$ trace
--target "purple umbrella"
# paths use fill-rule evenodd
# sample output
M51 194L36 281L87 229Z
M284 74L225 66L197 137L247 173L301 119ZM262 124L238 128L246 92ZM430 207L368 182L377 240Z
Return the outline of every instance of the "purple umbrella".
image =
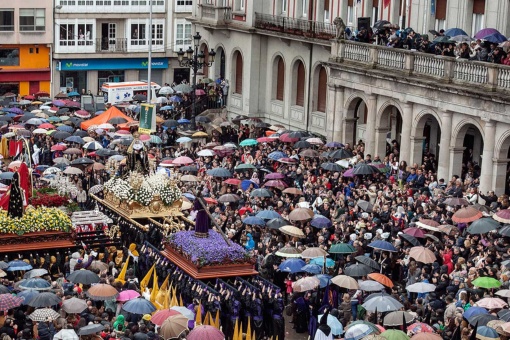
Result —
M476 39L482 39L485 37L495 33L500 33L499 31L493 28L485 28L476 33L474 37Z
M311 221L311 225L314 227L322 229L323 228L327 228L331 226L332 224L331 220L323 215L318 214L314 216Z
M343 177L354 177L355 175L353 173L354 169L352 168L350 169L349 169L343 173Z
M22 110L19 108L9 108L9 112L19 114L23 114L23 110Z
M492 43L498 44L504 42L508 40L506 37L499 33L494 33L484 37L483 40L488 41Z
M265 176L265 180L273 180L282 179L286 177L283 174L274 172L276 173L270 173L266 175Z
M65 102L60 100L55 100L51 103L56 106L59 107L65 106Z
M337 142L332 141L334 142L330 142L324 145L327 147L332 148L343 148L344 146L344 144Z

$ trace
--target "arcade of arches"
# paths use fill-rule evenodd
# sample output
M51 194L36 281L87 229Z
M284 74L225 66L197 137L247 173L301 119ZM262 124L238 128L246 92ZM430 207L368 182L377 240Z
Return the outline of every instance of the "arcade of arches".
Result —
M382 159L387 156L398 154L400 159L406 161L408 165L422 164L424 158L433 153L437 162L438 178L444 178L447 183L455 174L464 177L479 173L480 191L485 194L488 190L495 190L497 194L509 193L510 183L508 179L510 172L510 133L504 124L489 119L485 120L463 114L437 110L412 102L403 102L381 95L369 94L329 83L328 88L328 117L334 118L335 124L328 132L328 140L338 140L352 145L361 140L365 143L365 154L378 155Z

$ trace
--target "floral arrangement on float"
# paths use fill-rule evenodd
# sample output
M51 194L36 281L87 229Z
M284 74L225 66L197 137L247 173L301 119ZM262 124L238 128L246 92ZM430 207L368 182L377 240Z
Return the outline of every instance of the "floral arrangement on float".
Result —
M144 175L138 172L131 172L127 178L115 177L111 179L104 184L105 200L130 214L135 213L149 212L153 214L157 214L167 212L170 207L175 208L180 208L182 202L181 199L182 194L176 183L167 176L159 173Z
M22 235L26 233L55 231L62 232L70 232L71 230L72 224L69 216L60 209L56 208L41 207L35 208L29 205L21 218L12 218L8 216L7 211L3 210L0 210L0 234L13 234Z
M252 259L247 251L243 247L238 244L233 243L229 246L220 234L213 230L209 230L209 237L205 238L196 237L194 229L189 231L180 231L170 235L168 239L168 246L176 251L186 258L191 262L198 267L232 264L242 264L251 263Z

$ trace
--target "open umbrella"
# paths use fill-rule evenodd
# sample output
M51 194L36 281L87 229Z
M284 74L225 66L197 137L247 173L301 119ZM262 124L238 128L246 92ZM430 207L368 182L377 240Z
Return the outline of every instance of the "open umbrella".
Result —
M356 263L345 267L344 271L346 275L348 275L352 277L360 277L368 275L368 274L373 272L372 268L364 264L360 263Z
M310 274L314 274L316 275L321 274L323 267L320 266L316 264L306 264L302 269L302 271Z
M23 303L23 299L10 294L0 294L0 311L7 311L11 309L15 308L19 306Z
M272 229L278 229L284 226L289 225L290 225L290 222L287 221L280 217L278 218L273 218L266 222L266 226Z
M280 232L293 237L302 238L305 236L302 230L296 227L291 225L287 225L279 228Z
M315 258L323 256L327 256L328 254L326 251L321 248L317 247L311 247L306 249L301 253L301 257L304 258Z
M104 331L104 325L100 324L90 324L79 329L78 334L81 336L87 335L91 335L102 331L103 329Z
M312 210L307 208L295 208L289 215L289 220L294 221L304 221L313 218L314 214Z
M363 281L359 282L359 289L370 292L372 291L376 291L377 292L382 290L385 288L384 285L383 285L376 281L368 280Z
M359 208L363 210L364 211L368 212L372 212L373 208L373 205L367 201L363 200L358 200L357 204Z
M19 286L19 288L26 290L35 290L39 291L51 289L51 283L46 280L39 278L29 278L31 279L24 280Z
M22 305L27 305L29 301L39 294L39 291L31 290L25 290L16 294L16 297L23 299Z
M345 275L338 275L331 279L332 283L340 287L345 288L350 290L354 290L359 289L359 285L357 281L353 278L349 276Z
M159 334L165 339L174 338L178 338L180 334L181 334L186 330L188 330L188 318L181 314L177 314L179 315L174 315L167 318L163 323L160 330L159 329Z
M502 223L506 223L506 224L510 223L510 209L505 209L501 210L492 215L492 218L497 221Z
M24 279L28 279L33 278L40 277L48 274L48 272L46 269L40 268L37 269L33 269L25 273L23 277Z
M490 231L498 229L500 226L498 222L491 218L482 218L475 221L467 228L467 232L471 234L484 234L490 232Z
M471 206L463 208L462 208L456 211L452 217L452 220L457 223L469 223L475 221L479 219L483 216L482 212Z
M277 218L282 218L280 214L273 210L272 210L266 209L268 210L262 210L257 213L256 216L261 218L265 220L269 220Z
M45 322L49 320L52 321L58 319L60 316L60 314L50 308L44 308L40 309L37 309L27 317L33 321L40 322Z
M118 293L116 289L112 286L108 284L99 283L94 285L90 288L88 289L87 294L92 300L108 300L118 296Z
M331 333L336 336L342 334L343 334L344 330L343 331L343 326L338 319L334 316L328 313L326 321L327 325L331 328ZM319 323L324 315L319 315L318 318Z
M424 238L426 233L421 229L415 227L411 227L403 230L403 233L409 235L413 236L415 238Z
M316 257L318 258L311 259L309 263L312 264L316 264L321 266L322 267L324 266L324 262L326 263L326 267L331 268L335 266L335 262L333 259L327 258L326 257L326 261L324 257Z
M390 329L388 329L379 335L387 340L409 340L410 338L407 334L400 330Z
M489 321L496 320L499 318L497 316L489 314L478 314L468 319L469 324L473 326L478 325L479 327L482 326L486 326Z
M499 340L500 338L499 334L498 333L495 329L485 326L481 326L476 328L476 338L482 340Z
M408 331L414 334L423 333L434 333L435 329L431 326L425 323L419 322L415 322L407 327ZM427 334L428 337L431 334ZM440 339L438 340L442 340L441 336ZM425 338L428 339L430 338Z
M370 247L384 251L393 252L397 252L397 249L389 242L381 240L378 240L374 241L367 245Z
M31 300L28 304L29 306L36 307L48 307L57 305L61 303L62 299L55 294L53 293L48 292L44 292L39 294Z
M263 226L267 223L264 220L258 217L254 216L248 216L242 220L243 223L249 225L256 225Z
M250 193L250 197L263 197L261 198L268 197L272 197L273 195L271 191L265 188L257 188L259 189L255 189Z
M214 168L209 170L207 170L207 174L213 177L217 177L224 178L232 177L232 175L229 170L219 167L218 168Z
M120 292L118 296L117 297L117 301L125 302L139 297L140 295L139 293L134 290L127 290ZM151 320L152 322L152 319Z
M292 284L293 291L298 292L304 292L312 290L319 286L320 282L316 277L310 276L309 277L305 277L300 279L296 281ZM304 268L307 266L303 266L303 270L304 272Z
M278 256L288 258L300 258L301 256L302 251L299 249L295 247L282 247L282 248L278 250L275 254Z
M344 243L338 243L332 245L329 251L330 254L350 254L356 252L356 250L352 245Z
M377 174L379 173L378 169L375 168L366 163L358 163L353 169L352 173L355 175L370 175Z
M86 301L78 298L73 297L73 298L64 301L62 305L62 309L68 313L76 313L78 314L84 311L88 307Z
M349 325L345 333L344 338L346 340L360 340L369 335L374 333L376 334L380 333L378 331L373 329L373 328L366 324L360 324L362 323L354 325L353 326Z
M160 310L153 314L150 320L151 322L152 323L158 326L161 326L169 317L177 315L183 315L177 311L169 309L162 309L164 310ZM189 320L188 318L185 319Z
M32 266L21 260L15 260L8 262L8 264L7 271L20 271L31 270L32 268Z
M323 228L328 228L332 226L332 223L330 219L322 215L318 214L317 214L315 215L314 215L311 221L311 225L314 227L322 229Z
M79 337L76 333L74 329L63 329L54 335L53 340L79 340Z
M395 312L388 313L384 318L384 326L401 326L404 322L407 324L413 321L415 317L411 314L407 312L403 311L393 311Z
M221 340L225 339L225 335L219 330L216 328L212 326L206 325L200 325L196 327L187 335L186 339L189 340Z
M144 299L146 298L138 297L140 298L133 299L123 304L122 309L133 314L150 314L158 309L153 305L153 303L148 300Z
M406 287L406 290L412 293L426 293L435 291L436 287L435 285L429 283L419 282L410 285Z
M394 285L392 281L386 275L379 273L371 273L367 275L369 278L382 284L390 288L392 288Z
M414 246L420 246L421 244L416 238L408 234L402 233L398 236L400 237L404 240L408 242Z
M473 307L469 307L463 314L464 319L468 319L474 316L481 314L489 314L489 313L486 308L475 306L471 306Z
M462 198L453 197L451 198L447 198L444 202L444 204L451 206L468 206L469 204L469 203L466 199Z
M483 298L475 303L475 305L481 307L485 308L489 310L494 309L501 309L508 305L505 301L499 298Z
M307 264L303 261L304 260L293 258L285 260L283 263L280 264L279 269L283 272L291 273L295 273L302 272L302 268Z
M372 312L376 310L379 312L385 312L396 311L404 307L399 301L392 297L387 295L382 295L380 296L376 296L370 299L365 301L362 306L368 311Z
M430 263L434 263L436 261L436 257L434 253L429 249L421 246L417 246L419 247L415 247L411 248L409 252L409 256L415 259L416 261L421 262L426 264Z
M349 151L344 149L337 149L328 154L328 156L329 158L341 160L340 159L352 158L353 156L352 152ZM370 169L369 171L371 171Z

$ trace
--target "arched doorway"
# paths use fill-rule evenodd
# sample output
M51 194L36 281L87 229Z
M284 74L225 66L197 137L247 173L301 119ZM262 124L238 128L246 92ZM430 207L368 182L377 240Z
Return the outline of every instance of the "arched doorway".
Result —
M402 121L402 116L399 108L394 104L389 104L383 108L378 123L376 126L376 148L373 157L377 155L382 159L392 153L396 153L400 154L401 145Z
M320 64L315 70L314 75L313 96L314 94L313 109L314 111L326 113L327 97L328 87L327 89L328 76L326 68Z
M507 130L496 142L496 147L494 155L497 157L493 164L494 165L493 182L495 184L493 188L496 194L499 195L503 194L510 195L510 130Z
M214 76L215 78L219 77L223 79L224 77L225 79L225 65L226 61L224 48L220 46L218 46L216 50L216 54L214 66Z
M419 113L416 119L416 125L413 127L414 131L414 135L411 141L401 141L401 145L411 142L412 152L410 162L414 163L423 164L425 160L434 166L437 172L439 168L438 160L439 158L439 151L441 135L441 127L439 117L435 115L435 113L424 111L426 112ZM449 145L443 147L449 148Z
M293 72L292 74L294 79L296 80L294 84L292 105L303 107L305 106L305 91L306 79L305 68L304 64L301 60L297 60L294 64L293 68Z
M473 177L479 177L481 169L482 154L484 142L480 127L470 121L463 121L457 125L457 127L454 132L454 140L453 157L450 157L452 161L451 167L452 175L456 175L465 180L466 175Z
M233 93L240 94L244 93L243 92L243 65L244 67L243 57L240 51L238 51L238 50L234 52L232 60L233 64L232 67L233 89Z
M272 92L271 98L280 101L284 101L285 91L285 62L281 56L276 56L273 62L273 73L277 77L273 77Z
M344 132L343 141L345 143L349 143L351 147L356 144L359 139L363 140L365 139L364 135L366 131L366 126L368 111L366 103L361 97L355 97L348 103L347 107L344 121L344 125L343 132Z
M199 49L199 54L200 52L204 54L204 65L201 70L199 70L197 74L199 75L203 75L204 78L209 77L209 68L206 66L205 66L209 61L209 51L208 47L206 43L202 43Z

